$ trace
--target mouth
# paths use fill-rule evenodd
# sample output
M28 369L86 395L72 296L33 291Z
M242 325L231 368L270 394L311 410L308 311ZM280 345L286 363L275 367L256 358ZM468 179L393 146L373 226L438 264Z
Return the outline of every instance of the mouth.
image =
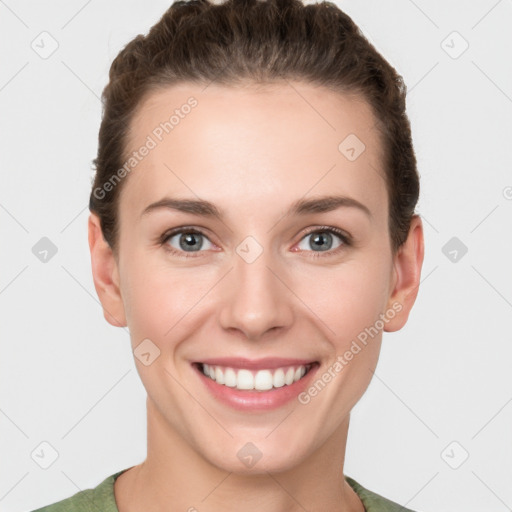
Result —
M262 392L287 386L290 386L307 375L316 363L316 361L308 364L259 369L240 368L202 363L195 363L204 376L216 382L217 384L242 391L253 391Z
M300 393L304 391L313 378L320 365L318 361L298 360L272 358L255 361L237 358L226 358L191 363L196 373L210 395L219 402L232 408L247 412L274 409L280 407L297 398Z

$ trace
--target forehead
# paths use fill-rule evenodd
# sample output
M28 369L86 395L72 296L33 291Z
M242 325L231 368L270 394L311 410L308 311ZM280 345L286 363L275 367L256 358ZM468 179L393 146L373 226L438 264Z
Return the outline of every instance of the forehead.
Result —
M283 82L265 86L229 87L212 84L207 87L191 84L182 84L154 91L140 104L132 120L126 146L127 157L135 151L140 153L121 195L121 206L127 202L132 210L140 211L151 202L167 196L196 196L237 210L237 214L246 209L248 214L264 200L276 199L277 204L286 205L305 195L322 195L335 192L352 196L367 205L378 214L384 214L387 204L380 138L370 106L359 97L337 93L325 88L297 82Z

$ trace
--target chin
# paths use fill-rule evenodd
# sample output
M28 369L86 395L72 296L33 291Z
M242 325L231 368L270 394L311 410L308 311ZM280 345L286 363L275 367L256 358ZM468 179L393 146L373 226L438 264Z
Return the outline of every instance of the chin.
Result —
M307 455L301 451L295 450L288 444L285 449L276 447L263 439L260 441L251 442L235 443L231 446L239 446L239 448L230 448L222 450L220 453L211 454L211 457L206 456L213 465L225 471L241 475L265 475L268 473L279 473L289 471L293 469L300 464L302 459Z

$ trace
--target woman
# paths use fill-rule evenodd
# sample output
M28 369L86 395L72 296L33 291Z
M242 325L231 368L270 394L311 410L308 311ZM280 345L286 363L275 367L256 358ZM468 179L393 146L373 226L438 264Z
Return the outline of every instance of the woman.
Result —
M351 512L409 510L369 490L342 472L351 410L367 389L378 361L383 331L394 332L404 327L417 294L424 251L421 219L414 212L420 190L402 79L366 39L348 16L329 2L305 6L297 0L231 1L221 4L194 0L175 2L146 36L138 35L115 58L103 96L104 107L94 181L90 198L89 241L94 283L108 323L129 328L136 366L147 393L148 458L139 464L111 475L96 486L38 511L96 510L121 512L186 510L347 511Z

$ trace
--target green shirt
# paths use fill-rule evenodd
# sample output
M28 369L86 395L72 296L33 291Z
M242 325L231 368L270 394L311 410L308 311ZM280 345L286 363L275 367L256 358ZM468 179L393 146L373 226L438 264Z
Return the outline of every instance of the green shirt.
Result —
M116 504L114 492L114 483L117 477L129 468L127 468L108 477L100 483L97 487L80 491L73 495L67 498L50 505L38 509L31 512L119 512ZM353 479L345 475L346 480L359 497L365 508L366 512L414 512L373 492L365 488Z

